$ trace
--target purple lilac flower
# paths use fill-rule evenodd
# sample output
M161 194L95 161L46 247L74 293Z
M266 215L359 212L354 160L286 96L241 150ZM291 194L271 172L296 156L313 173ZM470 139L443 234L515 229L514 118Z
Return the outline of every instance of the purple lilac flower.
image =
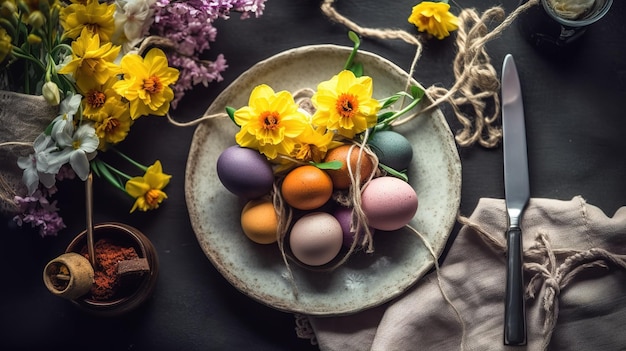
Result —
M176 44L176 51L171 51L167 53L170 65L180 70L179 80L174 87L175 97L171 107L176 108L177 103L183 96L185 91L200 83L206 86L209 82L222 80L221 74L227 67L226 62L222 54L218 55L214 62L200 60L201 54L210 48L210 42L215 42L217 31L212 22L218 19L228 19L231 12L241 12L241 19L249 18L253 12L258 18L265 9L265 0L157 0L155 6L155 16L151 31L156 35L167 38Z
M57 181L61 181L67 179L71 179L69 180L75 179L76 175L74 171L71 167L66 164L61 167L56 175L56 179ZM49 194L51 195L54 194L50 192L50 189L48 189Z
M184 95L185 91L190 89L195 85L202 83L206 88L210 82L214 81L218 82L224 80L220 73L224 71L228 67L223 55L219 54L214 62L197 60L184 56L174 54L169 57L170 64L180 68L180 74L177 83L173 88L175 93L175 97L171 104L173 108L176 108L177 104Z
M24 197L17 196L13 197L20 210L20 214L15 216L13 219L20 227L25 223L30 223L32 227L39 227L39 232L41 237L50 236L57 236L58 232L66 227L62 218L58 215L57 201L50 202L50 198L59 191L54 185L49 188L40 185L33 195ZM66 164L61 167L56 175L56 180L61 181L67 179L74 179L76 175L72 168Z
M41 237L52 236L56 236L60 230L66 227L62 219L58 214L58 209L54 200L51 204L42 190L36 190L32 196L21 197L16 195L14 199L19 208L21 213L12 219L21 227L24 223L30 223L32 228L39 227L39 233ZM51 189L52 194L56 192L54 185Z

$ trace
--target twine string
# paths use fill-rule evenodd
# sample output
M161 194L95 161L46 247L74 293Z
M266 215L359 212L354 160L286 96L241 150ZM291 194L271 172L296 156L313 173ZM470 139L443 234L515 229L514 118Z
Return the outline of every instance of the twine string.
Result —
M425 246L429 252L433 259L437 283L439 290L444 300L452 309L459 322L462 331L461 336L460 349L461 351L465 350L465 347L467 330L465 322L459 310L454 304L445 291L443 285L443 281L438 260L438 256L424 235L422 234L416 229L409 225L405 226L412 231L422 242Z
M474 9L463 9L459 17L460 24L457 37L458 52L454 62L455 84L449 89L433 86L426 89L426 93L435 100L421 112L427 112L439 107L442 103L447 102L452 106L455 116L462 126L462 130L458 132L455 138L459 145L465 147L471 146L477 142L482 146L490 148L498 145L501 138L501 131L492 124L497 121L499 114L499 99L498 94L499 82L496 71L491 64L484 44L500 36L518 16L532 6L537 5L539 0L531 0L520 6L504 19L504 10L500 7L494 7L486 11L480 17ZM334 0L324 0L321 6L323 13L330 19L343 25L362 36L383 39L399 39L409 44L416 46L416 54L410 67L407 87L412 77L421 54L423 45L417 37L405 31L386 28L379 29L363 27L345 17L333 8ZM464 115L460 107L464 105L469 105L475 115L473 119ZM494 109L493 113L486 116L484 112L487 100L493 101ZM491 31L487 31L487 24L493 21L503 21ZM414 116L393 122L397 125L407 122Z
M560 266L556 260L557 254L551 247L548 237L540 232L536 237L535 254L543 254L543 261L529 263L524 267L534 274L527 287L527 296L533 297L542 285L546 287L542 305L545 316L543 327L545 336L543 342L542 349L547 351L558 319L559 309L559 297L561 293L577 275L588 269L608 269L612 266L626 270L626 255L615 254L600 248L593 248L586 250L570 250L570 254L566 256Z
M417 37L403 30L385 29L381 29L362 27L346 17L340 14L333 6L335 0L324 0L321 6L322 12L330 19L341 24L360 35L366 37L373 37L381 39L400 39L408 43L421 47L421 43Z
M4 142L0 143L0 147L19 146L32 147L33 143L34 142L28 142L14 141L10 141L8 142Z

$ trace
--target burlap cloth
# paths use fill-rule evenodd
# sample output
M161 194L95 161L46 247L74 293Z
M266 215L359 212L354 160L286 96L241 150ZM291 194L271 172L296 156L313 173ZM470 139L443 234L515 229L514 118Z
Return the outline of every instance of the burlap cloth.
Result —
M19 212L19 208L14 201L14 195L26 196L27 191L22 181L22 171L17 164L18 156L26 156L33 152L32 146L20 146L4 144L15 142L32 144L35 139L58 114L58 107L49 105L42 96L22 94L9 91L0 90L0 214L15 214Z
M505 276L505 241L506 215L503 200L482 198L470 218L458 218L463 225L440 269L427 275L402 296L384 305L348 316L336 317L308 317L321 350L355 351L372 350L543 350L626 350L626 206L619 209L611 219L598 208L588 204L580 196L568 201L532 198L523 217L525 271L528 342L526 346L503 346L503 329Z

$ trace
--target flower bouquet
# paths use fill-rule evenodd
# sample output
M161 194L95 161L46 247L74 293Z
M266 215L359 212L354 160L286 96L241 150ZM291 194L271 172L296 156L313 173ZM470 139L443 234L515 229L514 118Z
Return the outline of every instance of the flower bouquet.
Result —
M261 15L264 8L264 0L179 1L163 0L73 1L68 3L57 0L0 0L0 90L0 117L2 121L0 147L4 162L0 176L2 212L17 213L15 219L18 224L28 223L39 228L42 236L55 235L64 225L52 196L56 191L56 181L77 176L84 181L91 171L134 199L130 212L156 209L167 196L163 189L171 179L157 159L151 166L143 166L115 147L125 139L134 123L142 116L162 116L168 114L192 86L221 80L220 73L227 67L223 55L210 62L200 57L215 39L216 31L212 24L217 19L228 19L231 12L241 12L244 19L252 14ZM111 152L138 169L143 175L128 174L97 156L99 152Z

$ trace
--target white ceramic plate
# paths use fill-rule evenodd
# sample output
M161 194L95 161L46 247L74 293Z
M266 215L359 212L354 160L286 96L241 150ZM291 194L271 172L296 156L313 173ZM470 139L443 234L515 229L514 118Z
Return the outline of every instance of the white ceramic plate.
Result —
M374 236L375 252L371 254L359 253L352 256L348 262L332 272L313 271L290 263L298 293L296 297L285 265L277 245L259 245L247 239L240 228L241 201L222 186L216 173L216 161L222 151L235 143L234 136L238 129L231 120L226 117L211 120L198 126L193 137L186 169L185 192L191 222L200 245L209 259L231 284L250 297L278 310L323 316L348 314L379 305L399 295L421 278L433 265L433 259L422 241L408 229L378 233ZM441 112L437 109L395 129L405 135L413 144L414 160L408 171L410 182L418 194L419 208L410 225L418 230L427 238L435 253L441 254L452 229L460 202L461 166L453 136ZM255 65L239 77L218 96L208 109L208 113L222 113L227 105L237 108L247 105L249 94L256 85L266 83L276 91L283 90L294 92L302 88L316 89L318 83L329 79L341 70L352 48L329 45L317 45L297 48L280 53ZM360 50L356 59L364 64L365 74L373 77L375 98L384 98L404 89L408 74L387 59Z

